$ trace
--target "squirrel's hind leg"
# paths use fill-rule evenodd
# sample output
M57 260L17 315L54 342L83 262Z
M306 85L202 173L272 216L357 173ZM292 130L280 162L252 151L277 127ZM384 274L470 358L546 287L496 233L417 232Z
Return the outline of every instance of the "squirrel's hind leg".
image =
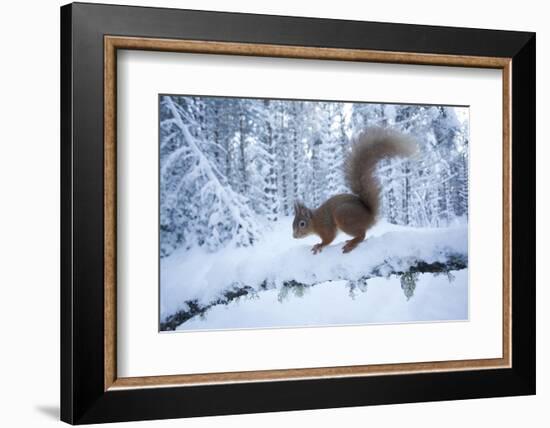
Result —
M359 243L363 241L365 237L365 232L361 235L357 236L350 240L346 241L345 245L342 248L343 253L348 253L350 252L357 247Z

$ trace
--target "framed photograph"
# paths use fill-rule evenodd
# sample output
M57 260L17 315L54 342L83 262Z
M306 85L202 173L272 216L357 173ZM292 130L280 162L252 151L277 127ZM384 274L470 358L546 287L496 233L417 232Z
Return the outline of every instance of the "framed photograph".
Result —
M61 7L61 223L61 419L75 424L535 394L535 37L534 33L75 3Z

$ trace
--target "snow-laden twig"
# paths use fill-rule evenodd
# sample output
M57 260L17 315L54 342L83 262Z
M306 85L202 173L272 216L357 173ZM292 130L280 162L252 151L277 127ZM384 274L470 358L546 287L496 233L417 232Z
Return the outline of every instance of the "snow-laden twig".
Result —
M160 146L161 150L171 141L178 135L178 132L172 132L172 133L168 135L161 139L161 141Z

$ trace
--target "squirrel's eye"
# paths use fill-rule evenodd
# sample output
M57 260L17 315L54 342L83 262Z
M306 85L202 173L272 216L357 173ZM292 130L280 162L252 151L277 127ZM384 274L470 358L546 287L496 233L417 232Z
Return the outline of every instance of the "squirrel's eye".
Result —
M299 225L301 228L305 227L306 224L305 221L301 220L303 221L300 221Z

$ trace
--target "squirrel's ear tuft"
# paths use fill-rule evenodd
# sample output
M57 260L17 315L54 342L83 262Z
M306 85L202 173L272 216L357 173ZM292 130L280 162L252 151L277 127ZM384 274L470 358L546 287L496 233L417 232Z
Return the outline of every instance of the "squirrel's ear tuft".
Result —
M298 216L304 217L308 219L312 218L312 213L310 209L306 207L304 203L297 199L294 203L294 207L295 215Z
M294 209L295 215L299 215L300 214L302 215L309 211L305 205L304 204L304 203L299 200L295 200L294 205Z

